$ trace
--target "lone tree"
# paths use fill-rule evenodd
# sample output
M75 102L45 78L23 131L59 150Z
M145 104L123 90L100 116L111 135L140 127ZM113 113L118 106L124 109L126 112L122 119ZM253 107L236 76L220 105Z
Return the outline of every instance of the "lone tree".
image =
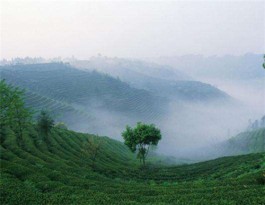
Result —
M38 115L37 123L37 127L40 133L43 134L46 139L48 138L48 136L52 129L54 125L54 121L51 117L47 111L42 110L39 116Z
M85 144L84 142L83 149L83 153L87 156L92 160L92 166L93 170L95 168L95 164L97 157L101 151L103 144L104 146L104 141L100 138L97 136L98 137L93 137L89 139L88 138Z
M144 124L140 122L138 122L136 127L134 128L127 126L125 131L122 133L122 137L123 137L125 141L124 144L128 146L131 151L135 153L137 150L137 158L139 158L141 163L142 162L144 166L145 165L145 161L149 151L150 145L157 145L159 140L161 140L161 134L159 129L154 126L156 125L152 124L148 125L149 124Z

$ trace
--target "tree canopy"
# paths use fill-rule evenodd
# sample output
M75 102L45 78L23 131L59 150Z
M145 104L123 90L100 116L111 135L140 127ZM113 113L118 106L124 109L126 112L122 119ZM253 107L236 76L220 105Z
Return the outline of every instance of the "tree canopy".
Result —
M23 133L23 132L26 127L30 122L31 121L32 113L29 109L25 107L24 98L23 99L24 93L24 91L18 88L13 86L6 83L5 80L1 80L0 83L0 117L1 137L4 137L6 129L10 129L14 131L17 135L18 136L18 140L21 141Z
M52 127L53 129L54 123L54 121L47 111L42 110L39 116L38 115L37 124L38 129L41 134L44 134L44 138L45 136L47 139L49 132L50 134Z
M149 124L144 124L140 122L138 122L135 128L130 128L132 127L127 126L125 131L122 133L122 137L123 137L125 141L124 144L127 145L132 152L136 152L137 150L137 156L143 164L144 166L145 164L145 160L147 156L149 151L150 145L152 145L156 146L161 139L162 137L159 129L154 126L156 125L152 124L148 125Z

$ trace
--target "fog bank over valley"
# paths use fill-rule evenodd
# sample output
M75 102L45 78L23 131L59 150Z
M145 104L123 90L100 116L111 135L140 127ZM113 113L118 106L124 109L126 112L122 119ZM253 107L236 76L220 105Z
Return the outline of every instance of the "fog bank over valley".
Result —
M261 64L262 55L249 54L241 57L234 56L209 58L199 57L200 61L192 55L188 59L183 57L177 59L177 63L173 64L175 57L163 64L157 60L147 61L119 58L104 57L99 55L86 60L81 60L73 58L49 60L40 58L36 59L28 58L25 65L23 59L15 59L9 62L2 62L2 75L7 81L23 87L29 92L29 105L36 100L36 94L47 98L49 107L52 102L60 103L63 105L55 105L51 107L68 106L63 115L54 113L57 121L63 121L72 129L83 132L87 132L110 137L122 141L121 133L127 125L133 126L138 122L153 123L161 129L163 135L163 139L157 148L157 152L185 158L212 158L226 154L225 148L212 149L230 138L249 129L251 123L261 119L265 112L264 107L264 82L265 76ZM218 69L218 75L211 71L212 65L216 65ZM187 61L193 62L197 59L196 70L192 62L190 66ZM45 108L45 104L40 104L37 109ZM185 69L180 65L186 64Z

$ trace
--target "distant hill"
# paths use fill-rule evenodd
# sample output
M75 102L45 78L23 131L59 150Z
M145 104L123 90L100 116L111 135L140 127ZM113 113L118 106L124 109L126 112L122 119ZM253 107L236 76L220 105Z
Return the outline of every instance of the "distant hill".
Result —
M210 85L194 81L170 81L163 79L157 79L153 77L147 77L143 74L138 73L135 77L136 71L132 71L134 75L130 73L130 69L124 70L130 78L134 79L134 83L130 86L117 78L113 78L108 75L100 73L91 69L83 71L74 68L67 64L59 63L48 63L46 64L14 65L0 67L1 74L1 78L5 78L9 82L15 85L25 88L29 91L48 98L68 104L77 104L84 108L88 107L93 108L103 109L130 114L138 114L149 115L155 112L160 112L167 98L174 98L178 100L186 100L195 101L199 100L204 101L219 99L229 97L225 93ZM116 68L122 70L121 66ZM161 68L158 73L162 73ZM131 87L134 86L139 88ZM141 83L137 82L142 81Z
M111 109L117 111L124 111L137 112L151 109L158 100L154 100L154 97L149 93L143 90L135 89L124 83L107 75L101 74L95 71L91 72L87 72L75 69L68 65L60 63L51 63L47 64L18 65L6 67L2 67L1 72L1 76L9 82L37 93L60 101L64 101L68 103L77 103L81 105L97 106L98 108L105 109ZM91 103L94 101L98 103Z
M93 121L94 117L90 114L79 108L77 108L63 101L53 99L30 91L26 91L25 94L26 106L32 108L35 113L34 112L34 117L38 115L40 110L47 110L56 120L56 121L60 122L62 121L68 125L72 125L73 126L69 126L73 128L76 126L74 126L78 118L78 121Z
M197 81L177 81L174 83L160 88L156 90L158 92L165 96L169 96L174 99L183 100L185 100L191 102L201 101L204 102L216 101L220 101L220 100L224 102L232 99L229 95L213 86L209 84L204 83Z
M225 100L229 99L228 95L215 87L211 85L200 82L194 80L186 74L180 71L169 66L155 64L142 61L124 59L103 57L99 56L100 57L94 57L89 60L76 60L71 62L73 66L86 70L96 70L110 75L118 78L134 87L147 90L151 92L156 95L166 98L177 100L184 100L196 102L196 101Z
M225 152L230 155L235 155L252 153L265 152L265 128L258 128L260 129L255 129L257 130L243 132L230 139L223 145L227 148L225 148Z
M255 153L261 153L265 152L265 127L264 127L253 130L245 131L238 134L222 142L214 143L205 146L199 147L196 149L192 156L193 159L196 159L200 161L203 160L207 160L217 158L221 156L228 156L241 155ZM189 153L192 153L193 150L190 150Z
M133 118L137 116L138 120L144 119L157 118L162 113L165 102L162 98L155 96L148 91L134 88L123 82L110 76L93 71L84 71L76 69L69 65L61 63L50 63L46 64L0 66L1 78L12 84L26 89L27 92L26 99L27 104L35 109L39 110L43 108L49 109L53 114L57 113L64 117L59 118L67 122L75 129L75 124L80 127L80 122L85 118L95 119L97 117L102 117L103 119L107 117L100 116L100 113L105 111L127 116ZM87 121L91 129L94 126L92 122Z
M55 63L50 63L48 64L16 65L1 68L1 77L12 83L36 92L45 96L48 96L58 100L70 103L78 103L85 105L94 100L100 101L97 105L93 104L90 106L100 106L100 108L104 108L106 106L115 110L120 110L124 111L129 110L141 111L147 109L147 104L150 109L159 99L154 100L154 97L146 91L133 88L117 79L104 74L99 73L95 71L90 72L81 71L65 64Z
M227 80L256 80L261 78L265 79L265 74L264 70L262 66L263 62L263 54L258 54L248 53L248 54L237 56L232 55L218 56L211 56L207 57L200 55L195 55L173 56L156 58L151 60L157 63L164 65L172 66L174 68L187 73L188 74L193 77L197 76L197 79L206 78L220 79Z
M169 66L156 64L154 63L150 63L138 60L125 59L121 58L111 58L99 56L95 56L97 57L92 57L88 60L78 60L76 59L69 62L76 67L87 69L95 69L101 72L106 73L113 76L118 76L126 81L134 81L134 78L138 78L142 77L149 78L164 80L172 81L183 80L191 80L191 77L184 73Z
M132 125L139 121L143 121L147 123L154 123L162 127L166 122L167 118L172 115L172 101L174 104L174 112L184 108L180 104L187 102L192 103L200 102L205 103L211 103L217 101L221 104L228 102L229 96L223 92L208 84L195 81L172 81L164 79L157 80L148 76L147 80L142 79L147 87L141 86L136 87L131 83L127 83L118 78L92 70L85 70L77 69L68 64L62 63L45 63L47 64L11 65L0 66L1 78L5 78L7 82L25 89L27 93L26 98L27 105L33 107L37 112L43 109L48 109L54 116L56 120L65 122L69 128L73 130L111 136L116 139L120 139L120 134L126 125ZM133 76L129 72L127 76ZM135 77L135 81L141 78ZM175 132L170 134L174 136ZM215 102L212 106L216 106Z

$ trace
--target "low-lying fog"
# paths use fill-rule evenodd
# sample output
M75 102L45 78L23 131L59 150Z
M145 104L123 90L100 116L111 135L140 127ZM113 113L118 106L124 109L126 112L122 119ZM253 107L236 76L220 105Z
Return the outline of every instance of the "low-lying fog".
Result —
M213 145L223 141L247 129L249 118L253 121L261 118L265 113L265 69L262 68L263 56L255 53L264 53L264 1L131 1L20 1L14 1L2 0L1 5L1 45L0 54L3 66L9 59L20 65L20 57L26 57L26 63L47 63L40 57L31 62L27 56L41 56L45 58L52 58L60 55L54 61L71 56L67 61L75 61L75 57L85 59L100 52L104 56L116 56L135 59L144 59L152 63L163 65L164 71L158 70L152 72L152 66L126 60L108 59L112 67L101 62L92 62L91 66L98 66L97 70L105 72L104 65L113 70L107 73L122 80L138 89L145 89L152 88L158 92L161 87L166 91L167 85L175 80L195 80L210 84L225 92L234 99L228 102L218 101L185 102L172 98L163 109L167 112L161 117L152 117L145 119L136 116L132 118L127 115L89 107L82 107L89 115L93 116L93 122L85 121L77 122L74 130L108 136L122 141L121 133L127 124L134 126L137 121L141 121L154 124L161 129L163 136L156 151L178 157L197 158L204 151ZM89 59L71 65L84 67L94 59ZM210 150L207 157L216 157ZM122 69L116 70L119 65Z
M164 154L183 158L199 159L202 157L211 158L211 153L215 158L218 153L211 150L209 148L222 142L239 133L247 130L249 118L251 120L260 119L265 112L264 107L260 105L265 101L259 101L259 106L257 106L258 103L253 104L241 103L240 101L233 104L222 104L222 102L206 103L187 103L171 102L168 108L167 114L161 119L150 119L143 122L153 123L161 129L163 137L159 144L157 151ZM94 133L111 137L118 140L122 140L121 133L127 124L131 126L135 126L136 122L142 120L129 118L126 116L111 112L99 110L89 111L96 116L95 122L99 122L92 129ZM262 99L258 94L255 99ZM206 149L208 149L209 153L205 153ZM253 97L253 93L249 96ZM225 154L221 152L222 155Z
M201 76L196 79L196 76L192 76L193 79L213 85L231 96L232 100L227 102L217 100L208 102L187 102L175 100L171 100L166 109L166 114L161 118L144 119L145 123L153 123L160 128L164 138L160 142L157 151L164 154L174 156L178 158L203 159L215 157L226 154L220 150L215 150L214 147L219 144L241 132L246 131L249 124L250 118L253 121L262 117L265 113L265 76L251 79L237 79L229 78L231 79L205 77ZM89 109L89 112L96 116L96 120L99 124L93 125L92 132L101 135L106 135L118 140L122 140L121 133L127 124L134 127L137 121L144 121L140 118L130 118L124 115L106 111ZM116 71L115 75L120 74Z

